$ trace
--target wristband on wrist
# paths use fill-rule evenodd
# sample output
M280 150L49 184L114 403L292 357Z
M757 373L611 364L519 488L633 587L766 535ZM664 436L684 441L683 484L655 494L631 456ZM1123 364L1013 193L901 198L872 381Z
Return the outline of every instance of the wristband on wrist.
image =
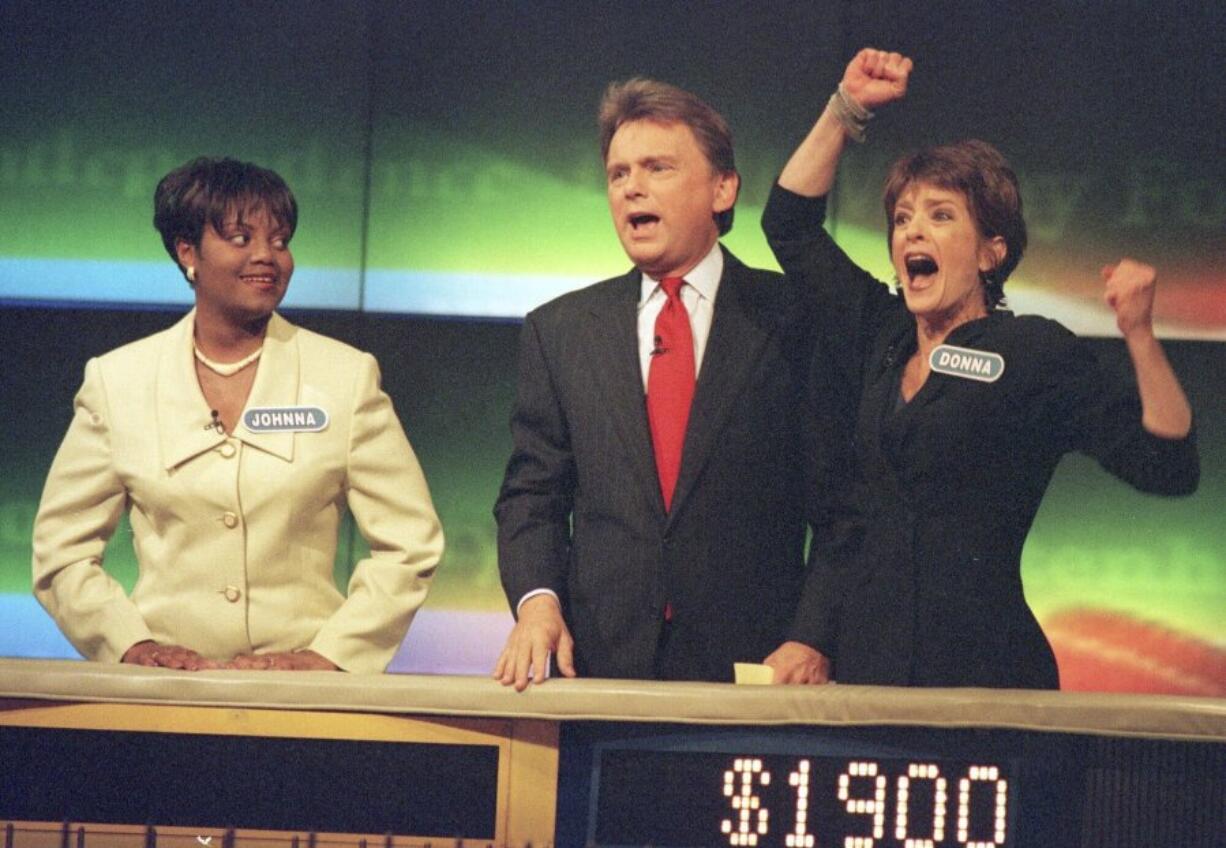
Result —
M856 141L862 143L866 140L866 131L868 123L873 117L874 113L866 109L854 100L847 92L841 81L838 87L829 100L829 105L832 109L849 136Z

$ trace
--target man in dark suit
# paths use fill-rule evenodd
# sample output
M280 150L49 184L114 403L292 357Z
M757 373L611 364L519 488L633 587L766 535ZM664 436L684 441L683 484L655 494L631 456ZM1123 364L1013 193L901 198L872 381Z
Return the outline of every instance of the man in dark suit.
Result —
M811 649L785 641L804 576L800 387L809 352L802 311L779 274L747 268L717 242L730 226L739 186L729 130L722 117L693 94L641 78L608 88L599 119L609 203L616 231L635 270L557 299L529 313L522 331L518 390L512 420L514 447L496 506L501 579L517 619L493 676L520 689L547 676L551 654L564 675L730 681L735 661L761 662L770 653L777 681L812 682L821 676Z

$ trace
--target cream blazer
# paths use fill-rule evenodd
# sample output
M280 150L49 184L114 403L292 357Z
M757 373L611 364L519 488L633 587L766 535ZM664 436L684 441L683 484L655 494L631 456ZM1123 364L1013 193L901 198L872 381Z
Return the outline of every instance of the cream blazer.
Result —
M143 640L180 644L220 661L245 652L311 649L349 671L384 671L424 598L443 549L443 536L422 471L385 392L373 356L272 316L246 410L311 406L329 415L325 429L254 432L241 422L230 435L211 426L211 412L196 379L191 343L194 311L169 329L88 361L68 431L49 472L34 528L33 581L35 594L74 646L87 658L117 662L131 645ZM140 575L130 597L102 567L103 551L124 510L128 510ZM339 524L347 505L370 548L370 555L357 563L344 596L333 580Z

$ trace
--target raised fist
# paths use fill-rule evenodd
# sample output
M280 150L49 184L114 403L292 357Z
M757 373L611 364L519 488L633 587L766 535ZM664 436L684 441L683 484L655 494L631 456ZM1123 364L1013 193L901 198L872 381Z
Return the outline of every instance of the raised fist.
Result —
M898 53L866 48L860 51L848 65L841 82L847 94L866 109L873 110L904 97L909 76L913 66L912 60Z
M1117 264L1104 266L1101 271L1105 286L1104 299L1116 314L1117 324L1121 332L1126 336L1137 329L1152 330L1152 310L1156 284L1156 271L1152 266L1124 257Z

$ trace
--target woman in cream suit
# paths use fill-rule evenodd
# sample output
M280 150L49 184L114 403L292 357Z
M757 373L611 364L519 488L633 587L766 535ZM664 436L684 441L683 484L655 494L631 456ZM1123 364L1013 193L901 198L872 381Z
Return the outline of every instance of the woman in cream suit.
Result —
M272 171L232 160L201 158L168 173L156 188L154 224L195 292L195 308L171 328L89 361L70 426L49 473L34 530L34 593L76 648L89 659L188 669L222 667L383 671L400 644L442 553L443 537L424 478L387 395L381 391L374 357L291 324L275 313L294 270L289 244L297 222L297 205L287 185ZM140 575L130 597L102 567L103 549L125 509L129 511ZM333 573L339 520L347 505L372 552L356 565L345 596L336 588Z

